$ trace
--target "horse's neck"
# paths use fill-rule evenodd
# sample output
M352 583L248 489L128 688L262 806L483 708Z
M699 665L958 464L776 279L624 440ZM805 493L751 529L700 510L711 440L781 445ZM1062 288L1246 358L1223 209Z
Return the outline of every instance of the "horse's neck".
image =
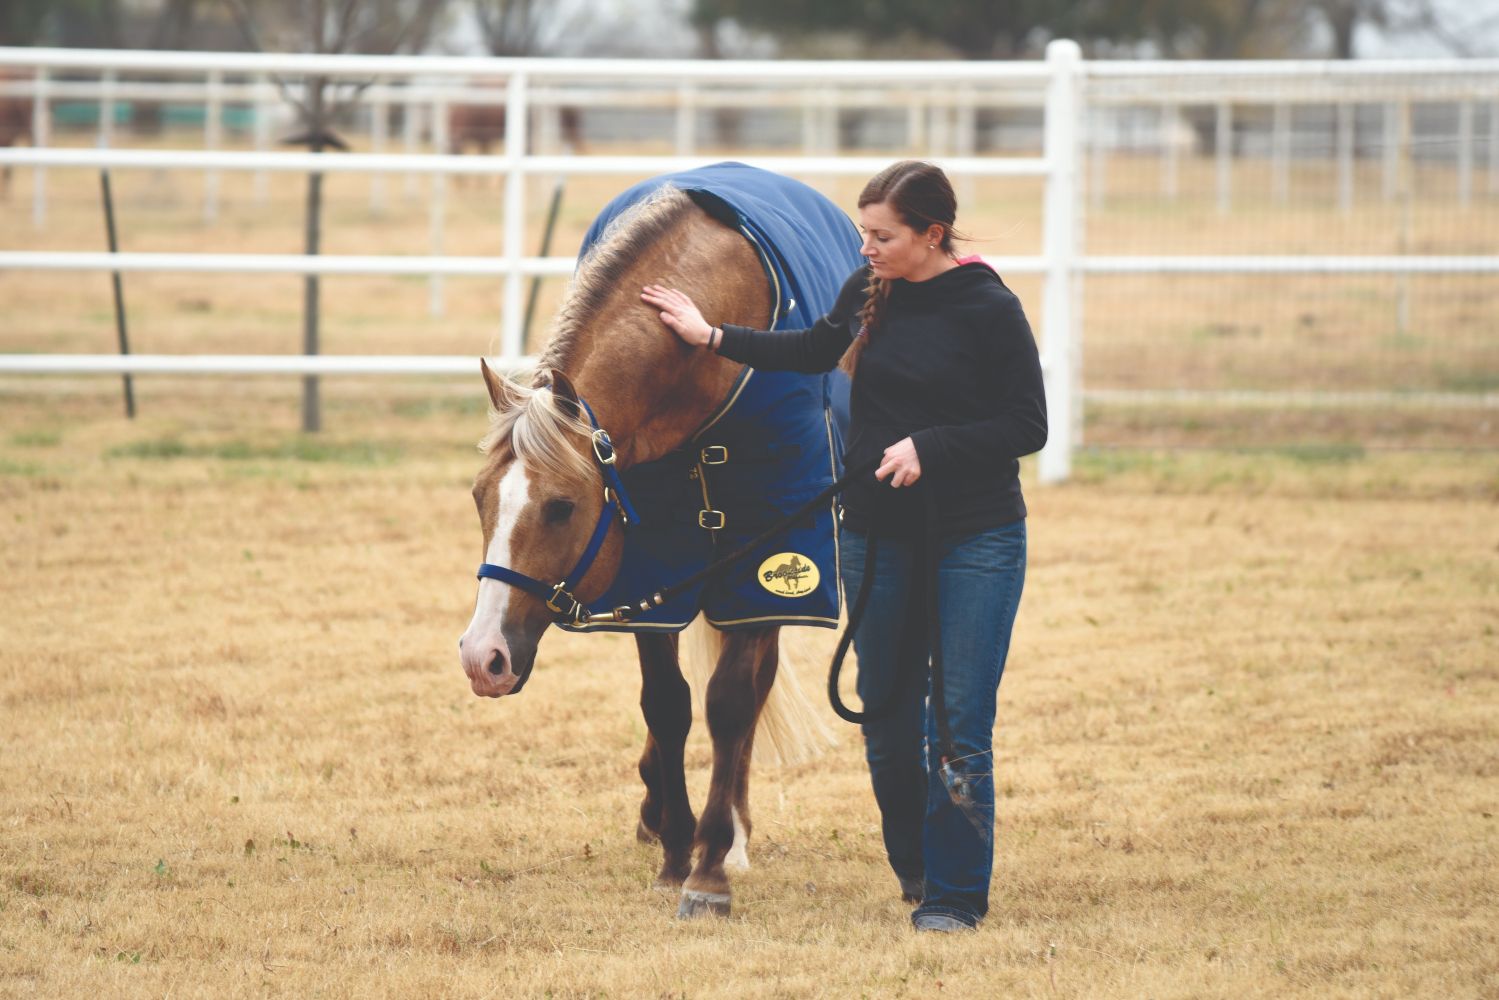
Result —
M646 328L611 338L586 357L572 378L581 396L586 399L618 448L621 463L626 466L651 461L679 448L727 396L741 366L701 350L689 352L678 339L651 317L655 329Z
M662 283L681 289L694 299L709 322L763 326L769 323L770 299L768 285L756 253L741 235L699 213L679 239L625 270L601 315L610 319L588 324L589 331L598 331L590 343L580 345L564 369L597 414L619 450L621 463L628 465L654 460L680 447L725 400L743 366L703 350L687 348L638 297L645 283Z

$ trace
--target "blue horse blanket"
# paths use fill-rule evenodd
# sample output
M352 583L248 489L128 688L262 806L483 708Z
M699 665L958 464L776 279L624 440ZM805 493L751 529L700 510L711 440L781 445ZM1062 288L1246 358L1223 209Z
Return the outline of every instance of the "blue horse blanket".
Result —
M681 450L622 472L622 479L642 522L625 533L623 560L613 585L589 609L598 613L638 599L686 577L747 542L831 484L840 472L842 429L832 416L839 408L846 425L847 377L745 369L719 407ZM831 308L845 279L861 262L858 234L847 217L821 194L797 181L739 163L723 163L655 178L633 186L608 204L586 233L579 258L587 254L614 219L667 184L682 190L713 217L742 233L758 252L775 298L773 329L804 329ZM776 625L837 626L839 607L836 520L832 503L774 538L719 577L626 624L561 625L570 631L675 632L685 628L701 609L712 625L725 630Z

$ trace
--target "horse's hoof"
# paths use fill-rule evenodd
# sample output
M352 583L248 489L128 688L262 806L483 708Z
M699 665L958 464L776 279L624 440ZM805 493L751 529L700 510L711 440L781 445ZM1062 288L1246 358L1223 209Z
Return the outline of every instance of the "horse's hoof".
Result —
M708 916L727 917L730 913L730 895L726 893L713 893L687 889L683 889L677 917L681 919L692 919Z
M636 837L639 842L645 844L658 844L660 839L658 834L645 825L644 821L642 820L637 823Z

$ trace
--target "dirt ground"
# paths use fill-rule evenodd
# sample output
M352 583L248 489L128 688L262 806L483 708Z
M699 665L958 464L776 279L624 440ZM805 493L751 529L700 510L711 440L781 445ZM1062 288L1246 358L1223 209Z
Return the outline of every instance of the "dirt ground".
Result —
M1109 450L1080 453L1074 483L1043 489L1029 476L1031 565L996 731L999 824L992 914L975 936L914 937L884 859L857 732L840 725L840 745L817 763L756 773L751 871L737 878L731 919L680 923L673 899L650 889L660 857L633 837L643 727L630 642L550 633L525 694L493 703L471 696L454 648L472 607L479 536L468 492L485 418L480 383L329 380L324 435L298 435L295 381L143 380L139 421L124 422L114 380L6 380L0 395L0 996L839 997L857 996L1479 997L1499 994L1499 781L1499 462L1491 455ZM833 634L807 629L790 638L806 688L818 690ZM699 724L689 746L694 802L702 802L708 749Z

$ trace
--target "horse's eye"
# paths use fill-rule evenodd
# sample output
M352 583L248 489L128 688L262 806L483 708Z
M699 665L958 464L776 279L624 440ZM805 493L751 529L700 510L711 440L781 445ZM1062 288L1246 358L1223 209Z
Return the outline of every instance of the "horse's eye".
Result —
M547 502L544 509L545 522L549 524L560 524L570 519L574 511L575 504L570 500L556 499Z

